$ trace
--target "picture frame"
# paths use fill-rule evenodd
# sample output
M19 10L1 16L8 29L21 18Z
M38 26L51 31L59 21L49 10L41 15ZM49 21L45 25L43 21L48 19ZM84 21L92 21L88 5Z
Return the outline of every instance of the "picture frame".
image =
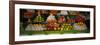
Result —
M96 33L95 24L95 19L96 21L95 16L96 16L95 11L95 5L84 5L72 4L68 4L54 3L39 2L35 2L21 1L10 1L10 3L9 10L10 8L9 13L9 44L19 44L32 43L36 43L51 42L66 41L82 40L95 39L96 37L95 31ZM20 35L20 31L21 32L19 28L20 28L20 23L19 22L21 21L19 21L21 18L19 13L21 13L20 10L22 9L29 9L33 10L31 9L39 10L37 9L41 10L39 9L46 10L68 10L70 13L71 9L73 13L73 11L79 12L81 11L85 12L83 11L88 11L88 12L85 13L88 13L89 12L90 18L89 17L90 21L90 32L89 33L79 34L81 33L75 34L76 33L71 34L67 34L66 33L64 34L47 35L32 35L28 37L29 36L24 37L26 36Z

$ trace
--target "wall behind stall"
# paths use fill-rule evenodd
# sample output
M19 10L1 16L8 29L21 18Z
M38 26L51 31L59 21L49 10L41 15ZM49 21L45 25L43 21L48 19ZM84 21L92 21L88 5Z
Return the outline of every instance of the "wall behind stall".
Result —
M3 11L0 11L0 45L9 45L9 0L0 0L0 6L1 6L0 9L1 10ZM32 44L34 43L28 44L19 44L22 45L98 45L100 40L100 35L99 37L100 32L99 34L100 30L98 30L97 33L98 36L96 40L87 40L73 41L69 41L55 42L42 43L38 43ZM72 4L76 4L89 5L96 5L96 1L96 0L13 0L16 1L32 1L45 2L59 3ZM99 29L100 28L99 24L97 28ZM98 25L100 22L100 21L98 21ZM98 18L99 18L100 14L98 13L99 14ZM98 2L100 3L100 1L97 1ZM97 11L100 12L99 10ZM99 8L100 8L99 6L98 10ZM3 5L1 5L1 4L2 4ZM99 4L98 3L98 5L99 5ZM99 20L100 19L98 19L98 20Z

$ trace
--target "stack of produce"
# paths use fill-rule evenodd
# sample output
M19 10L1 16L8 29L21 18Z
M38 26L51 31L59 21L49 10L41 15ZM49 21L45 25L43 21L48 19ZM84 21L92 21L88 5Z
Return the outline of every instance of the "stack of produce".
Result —
M72 30L74 28L69 24L64 23L64 24L61 25L60 30Z
M34 27L33 26L32 24L28 24L26 28L24 29L27 31L32 31Z
M57 30L57 29L59 26L59 24L55 23L48 23L47 26L47 30Z
M29 24L26 28L25 30L30 31L39 31L46 30L46 28L44 24Z
M37 22L43 22L44 20L44 18L42 18L41 14L40 16L40 12L38 12L38 16L32 21Z
M77 22L79 23L75 23L73 26L73 29L76 30L86 30L87 29L86 24L82 22Z
M33 24L33 28L34 26L33 30L38 31L46 30L46 28L44 24Z
M44 20L45 19L40 16L42 15L38 15L34 20L34 22L43 22Z

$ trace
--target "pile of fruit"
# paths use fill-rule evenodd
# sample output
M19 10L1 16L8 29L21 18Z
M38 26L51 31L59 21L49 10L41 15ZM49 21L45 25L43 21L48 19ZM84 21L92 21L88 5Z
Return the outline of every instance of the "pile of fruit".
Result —
M79 23L75 23L73 26L73 29L76 30L86 30L87 29L86 25L82 22L77 22Z
M55 23L49 23L45 26L47 26L47 30L57 30L59 26L59 24Z
M25 30L30 31L30 30L35 31L39 31L46 30L45 25L43 24L29 24Z
M74 28L69 24L64 23L64 24L61 25L60 30L72 30Z
M44 18L41 17L41 15L39 15L32 21L37 22L44 22Z
M41 31L42 30L46 30L46 29L44 24L33 24L33 28L34 26L33 30Z
M38 12L38 16L32 21L37 22L44 22L44 19L41 15L39 10Z

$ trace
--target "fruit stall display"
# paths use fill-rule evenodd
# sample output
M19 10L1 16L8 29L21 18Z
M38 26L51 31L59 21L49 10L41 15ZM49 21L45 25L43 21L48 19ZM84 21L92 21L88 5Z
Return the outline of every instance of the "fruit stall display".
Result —
M49 11L49 15L46 17L46 19L44 19L44 16L41 14L41 10L39 10L37 11L37 16L35 18L31 19L32 17L29 17L29 16L32 16L31 13L29 13L29 16L27 16L28 14L27 13L25 13L25 16L26 16L25 18L28 17L29 20L28 22L30 22L30 23L24 23L24 22L20 22L20 29L21 30L20 33L21 35L33 35L33 34L64 34L64 33L68 33L69 34L69 33L89 33L87 26L86 26L85 21L86 20L84 15L81 15L81 13L76 11L60 11L60 13L59 13L60 15L59 16L56 10L51 10ZM24 24L27 24L26 27L24 27Z

